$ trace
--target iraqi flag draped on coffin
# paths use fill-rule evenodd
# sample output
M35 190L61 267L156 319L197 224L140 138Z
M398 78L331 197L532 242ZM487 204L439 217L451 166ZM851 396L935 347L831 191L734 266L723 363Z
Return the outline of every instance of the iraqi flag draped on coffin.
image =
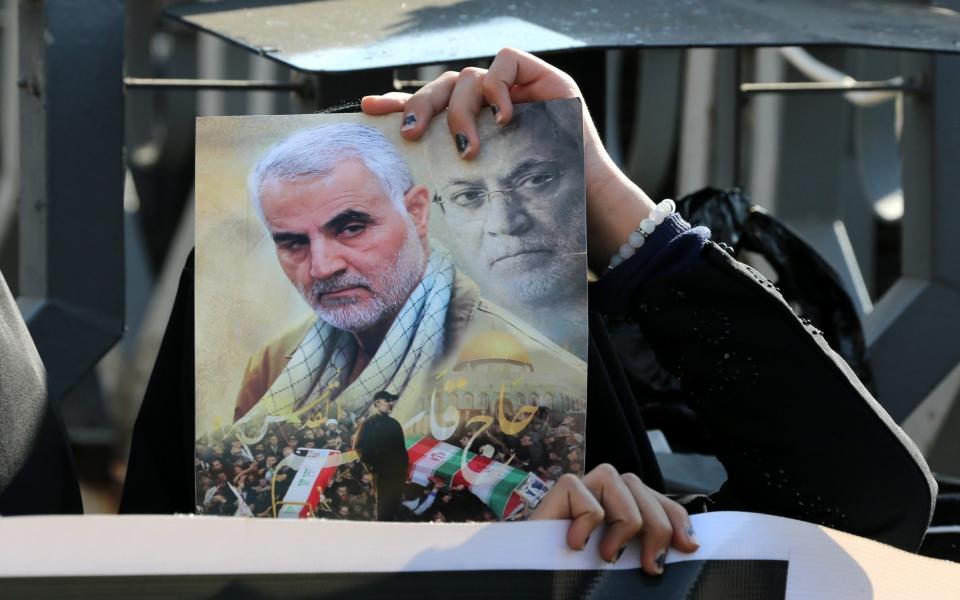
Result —
M500 520L508 518L522 508L525 501L534 507L550 487L532 474L430 437L413 437L406 440L409 459L408 481L427 487L432 477L442 479L450 489L462 486L486 504ZM468 480L461 470L465 455L468 468L474 473Z
M295 453L287 457L276 466L277 473L282 465L296 469L296 473L283 499L283 505L276 514L280 518L304 518L314 514L322 494L334 476L340 463L340 455L338 451L324 449L298 448Z

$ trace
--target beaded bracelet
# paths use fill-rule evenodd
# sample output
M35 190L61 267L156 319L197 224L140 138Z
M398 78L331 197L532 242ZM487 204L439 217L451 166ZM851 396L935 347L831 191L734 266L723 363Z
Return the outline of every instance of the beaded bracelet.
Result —
M612 258L607 270L611 270L635 254L636 250L642 247L647 239L654 231L656 226L661 224L665 219L676 211L676 206L673 200L665 199L659 203L629 236L627 242L623 244Z

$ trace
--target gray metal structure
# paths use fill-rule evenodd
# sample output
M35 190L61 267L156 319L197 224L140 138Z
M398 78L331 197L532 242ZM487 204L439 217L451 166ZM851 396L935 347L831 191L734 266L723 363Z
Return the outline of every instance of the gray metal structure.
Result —
M905 202L901 280L862 315L880 399L897 421L903 420L960 358L960 266L950 258L960 255L960 246L948 233L960 223L960 207L953 197L960 172L949 164L960 156L960 62L960 15L951 9L904 1L840 3L823 0L692 0L688 2L612 0L410 1L385 3L374 0L228 0L173 7L167 13L178 21L231 42L303 73L293 81L179 81L127 78L130 87L307 90L304 111L355 97L376 81L383 90L393 83L394 67L452 62L489 56L505 44L539 52L592 48L649 48L661 53L665 65L681 65L678 47L852 46L923 51L905 54L897 73L879 74L858 88L903 91L902 183ZM51 396L60 398L122 336L124 313L122 188L124 1L39 0L20 3L21 130L33 132L21 145L22 190L20 206L20 303L49 373ZM740 182L740 112L746 96L816 91L821 96L849 91L849 85L800 83L740 85L740 52L731 49L716 58L715 121L715 150L712 183L722 185ZM667 164L634 134L631 148L611 148L636 170L662 173ZM676 145L676 136L646 87L633 131L654 124ZM833 206L840 184L805 213L825 228L850 216ZM832 240L825 254L848 283L859 266L831 255ZM608 132L616 128L618 104L609 105ZM835 149L842 141L826 132L820 139ZM608 76L607 96L614 100L617 78ZM853 117L868 132L867 114ZM822 149L814 147L809 158L816 161ZM611 66L623 57L610 53Z
M18 302L48 373L48 391L51 399L60 399L122 337L124 325L123 213L123 61L124 1L39 0L19 3L20 99L21 177L19 254L20 270Z
M853 250L843 253L846 233L836 231L836 224L851 218L853 243L863 256L872 242L870 208L849 202L838 207L839 194L849 193L848 166L825 167L826 178L814 181L793 164L783 181L803 182L804 193L817 196L812 202L791 201L784 215L797 210L810 227L802 230L836 268L860 307L879 398L897 422L904 420L960 359L960 266L949 257L960 256L960 245L947 232L960 224L960 206L950 192L960 188L960 170L948 166L960 156L960 127L947 125L960 118L960 57L950 55L960 52L960 12L920 2L861 2L729 0L687 2L606 0L447 2L416 0L400 3L335 0L296 2L280 0L229 0L217 3L179 6L167 11L171 17L298 70L316 74L320 91L328 79L342 79L347 71L374 73L401 66L453 62L490 56L506 44L537 52L583 48L652 48L764 46L857 47L924 51L904 54L898 71L853 84L812 82L742 83L740 54L724 54L717 58L714 92L712 185L740 184L741 110L747 98L760 94L815 94L826 97L811 104L788 104L792 120L784 135L782 153L819 120L816 105L837 107L842 93L854 90L893 90L903 93L902 181L904 204L901 279L874 305L863 290L861 267ZM876 129L869 120L890 120L891 111L861 111L808 139L804 157L815 162L842 149L841 131L854 127L853 136L868 147ZM886 187L900 185L899 167L886 155L873 164L860 164L862 188L878 177ZM621 148L611 139L614 156L624 156L636 166L637 148ZM607 97L619 96L616 78L608 75ZM636 125L651 122L647 109L641 105ZM616 65L621 58L613 50L607 59ZM893 137L876 145L897 147Z
M516 45L533 52L593 48L752 46L854 46L951 52L960 52L960 13L918 2L838 2L830 0L643 0L407 0L399 3L374 0L228 0L216 3L199 3L172 8L167 13L187 24L243 46L303 72L341 72L410 65L443 63L489 57L503 46Z
M905 57L901 67L905 74L930 82L929 94L907 95L904 101L904 119L902 145L902 177L905 208L902 227L902 277L880 300L864 322L870 359L882 403L895 420L901 421L960 360L960 167L960 55L918 54Z

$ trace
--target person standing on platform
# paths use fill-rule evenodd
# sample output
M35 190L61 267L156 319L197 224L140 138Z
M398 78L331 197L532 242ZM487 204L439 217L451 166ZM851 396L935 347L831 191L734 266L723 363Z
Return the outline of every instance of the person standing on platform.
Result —
M372 408L373 414L365 419L357 431L355 446L361 460L375 476L375 485L377 504L377 520L384 521L392 520L401 503L409 462L401 424L390 416L399 397L384 390L375 394Z

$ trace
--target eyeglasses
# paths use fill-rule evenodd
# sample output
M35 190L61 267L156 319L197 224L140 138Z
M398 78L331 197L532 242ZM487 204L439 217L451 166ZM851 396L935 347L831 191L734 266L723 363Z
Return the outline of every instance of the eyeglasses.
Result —
M440 206L442 213L460 214L464 215L479 210L498 197L506 203L545 204L551 201L550 192L558 185L566 171L548 162L518 174L512 178L515 183L511 188L499 190L487 190L481 187L455 186L446 199L438 193L434 195L432 201Z

